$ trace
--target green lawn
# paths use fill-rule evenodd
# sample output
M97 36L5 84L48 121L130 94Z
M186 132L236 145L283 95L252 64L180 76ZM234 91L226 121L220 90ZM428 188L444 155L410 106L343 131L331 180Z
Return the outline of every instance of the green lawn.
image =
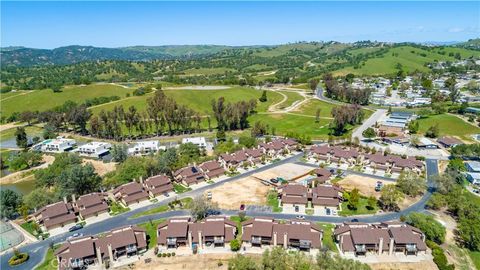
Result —
M296 101L300 101L304 99L303 96L302 96L296 92L292 91L278 91L281 93L287 96L287 100L281 103L278 107L279 109L283 109L290 106Z
M475 251L469 251L469 254L471 258L477 269L480 269L480 251L473 252Z
M359 201L359 204L356 210L349 209L347 205L348 205L348 201L342 202L342 209L339 213L340 216L346 216L359 215L372 214L376 213L378 211L378 207L376 206L375 208L371 209L368 208L368 199L365 197L361 197Z
M32 235L38 238L38 234L39 235L35 228L35 223L33 221L29 221L22 224L21 223L21 227Z
M165 221L167 219L159 219L157 220L153 220L140 224L138 224L138 226L145 229L146 231L148 244L148 248L154 248L157 244L157 226L161 223Z
M110 208L110 215L114 216L128 211L131 209L129 208L124 206L117 202L112 202L109 204Z
M56 268L57 263L52 263L53 260L56 260L56 257L54 255L55 250L59 248L60 246L61 245L57 245L52 248L54 249L49 248L42 263L35 268L35 270L57 270L57 266Z
M335 225L330 223L324 223L320 222L316 224L323 230L323 238L322 243L324 248L329 248L327 249L334 252L338 252L338 250L335 244L333 237L333 231L335 227Z
M170 210L171 209L169 205L160 205L160 206L153 208L143 212L138 213L132 216L131 218L137 218L142 216L151 215L153 214L165 212ZM182 207L179 207L179 209L188 209L193 200L192 198L188 197L180 200Z
M440 136L448 135L453 136L467 137L471 134L480 133L480 128L469 124L457 117L449 114L443 114L439 115L434 115L423 118L418 120L419 124L419 133L425 133L432 125L438 124L440 132Z
M81 103L87 99L104 96L118 96L123 99L127 93L133 93L134 88L127 89L119 86L106 84L100 85L92 84L84 87L76 86L67 86L59 93L53 93L53 91L48 89L42 90L35 90L23 95L17 95L2 101L1 114L5 116L9 116L14 112L20 112L28 110L33 110L44 111L62 105L65 101L70 100L79 103ZM1 99L4 99L3 94Z
M242 235L242 227L241 223L240 218L239 216L231 216L230 219L231 220L235 222L236 222L237 226L237 239L241 239ZM245 217L244 222L252 218L249 217Z
M267 194L267 205L272 207L273 212L280 212L282 211L282 207L279 206L279 204L278 195L276 191L272 190Z
M174 189L175 192L179 194L182 193L189 191L193 190L189 187L186 187L182 185L177 183L173 183Z
M325 117L332 118L331 112L334 107L336 107L336 105L319 100L315 99L312 99L305 103L299 108L299 113L314 116L316 116L317 107L321 109L320 113L320 117Z

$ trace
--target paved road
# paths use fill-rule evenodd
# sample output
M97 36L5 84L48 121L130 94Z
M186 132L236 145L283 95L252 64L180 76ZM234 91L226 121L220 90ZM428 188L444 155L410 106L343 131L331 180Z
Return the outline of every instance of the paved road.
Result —
M136 224L162 218L169 218L177 216L185 216L190 214L186 210L165 212L137 218L130 218L135 214L167 203L174 198L170 198L148 206L136 209L117 216L112 217L107 220L89 225L78 231L86 235L91 235L105 232L117 227ZM10 267L7 260L12 256L11 252L0 256L0 269L4 270L9 269L34 269L37 264L41 263L48 249L50 243L60 243L73 233L66 233L58 236L51 237L46 240L33 243L19 248L20 252L29 252L30 258L26 263L16 267ZM405 215L412 212L420 212L425 210L425 205L430 197L433 190L433 185L432 176L438 174L438 165L437 160L429 160L426 161L427 168L428 190L421 200L409 207L399 212L365 216L355 216L359 221L366 222L379 222L399 219L401 215ZM299 154L292 157L240 175L179 195L178 198L198 195L209 189L227 182L233 181L276 166L287 163L296 161L304 154ZM307 220L322 222L339 223L350 220L354 217L305 216ZM247 216L266 216L278 219L285 219L293 218L297 215L278 213L246 211ZM236 215L238 211L224 210L221 212L226 215Z
M384 117L387 112L387 110L383 109L377 109L369 118L363 121L362 125L355 129L352 134L352 138L358 137L361 142L365 139L362 133L368 128L374 126L376 122L380 120L383 116Z

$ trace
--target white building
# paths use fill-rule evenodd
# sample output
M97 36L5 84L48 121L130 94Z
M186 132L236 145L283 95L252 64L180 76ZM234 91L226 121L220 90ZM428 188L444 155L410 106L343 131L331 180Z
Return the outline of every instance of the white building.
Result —
M80 146L75 150L79 155L84 156L98 158L108 153L111 148L112 147L110 143L100 142L90 142L88 143Z
M199 147L205 148L207 145L205 138L206 137L193 137L189 138L183 138L182 140L182 144L191 143L192 143L196 145Z
M60 153L71 150L76 145L76 141L73 139L67 139L60 136L55 139L48 139L41 142L33 146L33 150L44 152Z
M165 146L161 146L159 141L153 140L151 141L140 141L135 143L130 147L128 149L128 154L131 155L146 155L153 154L159 151L160 150L165 150L166 148Z

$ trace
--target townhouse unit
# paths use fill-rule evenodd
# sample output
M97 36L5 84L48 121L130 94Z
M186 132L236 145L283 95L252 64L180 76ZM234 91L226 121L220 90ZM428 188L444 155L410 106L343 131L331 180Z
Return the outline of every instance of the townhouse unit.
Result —
M61 136L60 136L55 139L48 139L41 142L33 146L32 149L36 151L55 153L60 153L72 150L75 145L76 145L76 141L73 139L67 139Z
M128 148L128 155L143 156L157 153L160 150L165 150L166 148L165 146L161 146L159 141L153 140L149 141L142 141L136 142Z
M174 249L180 247L185 247L192 248L195 246L200 249L203 249L207 247L226 247L235 237L237 232L236 223L223 216L211 216L201 221L194 222L189 218L173 218L158 225L157 230L157 241L159 248L170 249Z
M112 146L110 143L102 142L89 142L89 143L79 146L77 149L73 150L81 156L83 156L95 158L99 158L103 156L108 154Z
M323 184L330 180L331 175L332 177L332 173L330 170L323 168L315 168L317 169L313 170L313 174L315 175L315 178L310 179L311 183L314 184Z
M77 200L73 194L72 197L72 203L78 213L79 217L84 220L93 217L99 216L104 214L108 214L109 208L106 199L106 194L102 193L89 193L91 194L82 195Z
M256 217L242 223L242 241L245 246L250 247L273 247L280 246L286 249L291 248L307 251L314 249L320 249L322 246L323 231L318 226L312 222L301 220L290 220L284 223L267 217Z
M90 265L97 270L99 265L103 268L107 260L110 266L122 258L139 254L147 249L147 238L145 229L135 226L128 226L114 229L102 236L90 236L75 238L68 240L59 248L54 252L57 259L59 269L88 269Z
M209 161L205 162L199 166L202 171L204 172L205 176L207 179L211 179L219 177L225 174L225 170L221 163L219 161L211 160L213 161Z
M43 231L49 231L60 228L73 226L77 222L77 218L75 214L74 208L71 203L67 202L66 198L63 199L65 200L45 206L33 214L35 220Z
M468 161L464 163L467 170L466 175L467 180L473 184L480 184L480 162L476 161Z
M409 157L403 158L399 156L393 155L385 155L378 153L376 154L368 154L365 156L365 160L364 164L369 166L375 169L375 170L379 170L384 171L388 173L392 172L395 173L399 173L405 170L409 170L417 173L421 173L424 167L424 163L421 161L413 157Z
M425 242L425 235L418 229L402 222L388 222L375 224L371 224L356 222L347 222L336 226L333 234L340 251L343 255L356 256L367 256L375 254L393 255L397 253L407 255L425 254L427 250Z
M306 186L298 184L287 184L289 185L280 186L278 189L279 196L280 198L279 203L282 207L282 211L289 213L304 213L308 205L310 192Z
M148 200L150 198L149 195L143 186L143 185L135 181L122 185L114 189L112 193L117 201L122 203L127 206L144 201Z
M148 178L144 181L144 185L145 189L151 197L156 197L160 195L168 193L173 191L174 189L173 185L169 177L165 175L157 175Z
M438 139L437 142L444 147L447 148L455 147L455 146L463 144L463 142L457 138L444 136Z
M320 145L316 145L311 147L309 154L309 156L322 161L326 163L346 163L350 165L356 165L362 163L363 159L363 155L360 154L356 149L352 148L343 148L339 146Z
M232 168L236 168L245 164L249 166L253 164L249 161L249 157L247 154L245 150L239 150L231 154L225 153L227 154L221 154L219 158L219 162L221 162L222 166L223 166L230 169Z
M314 215L337 215L339 210L341 212L341 203L343 198L343 194L342 190L338 187L330 185L319 185L311 188L311 204L314 210Z
M262 157L264 157L264 150L259 148L249 148L251 149L246 149L245 151L247 155L254 164L258 164L262 162Z
M197 184L201 182L205 181L205 176L202 170L200 169L196 166L188 166L175 171L174 176L176 182L184 184L185 186L189 186L193 184Z
M287 184L278 188L279 199L279 203L282 207L283 212L292 213L298 213L305 214L307 209L312 209L315 215L337 215L341 208L342 197L343 191L338 187L330 185L318 185L311 188L298 184Z

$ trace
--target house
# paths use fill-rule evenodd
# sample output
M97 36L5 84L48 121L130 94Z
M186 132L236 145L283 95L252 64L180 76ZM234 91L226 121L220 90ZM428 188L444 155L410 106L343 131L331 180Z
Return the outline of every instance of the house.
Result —
M418 173L422 173L424 165L422 161L415 159L417 158L411 157L403 158L399 156L391 155L386 156L388 157L390 161L393 165L391 168L391 172L395 172L399 173L404 170L408 170L413 171Z
M272 247L281 246L285 248L285 249L292 248L308 251L312 249L320 249L322 246L323 231L315 224L311 222L302 220L290 220L284 223L278 221L267 217L256 217L242 223L242 241L246 246L253 247Z
M159 141L153 140L149 141L140 141L135 143L130 147L128 149L128 154L131 155L142 156L156 153L160 150L165 150L166 148L165 146L161 146Z
M139 203L141 202L149 199L149 195L142 185L142 184L139 183L135 181L128 183L120 186L116 188L112 192L115 198L126 206L128 206L135 203Z
M174 177L176 182L189 186L192 184L197 184L203 181L205 181L205 176L202 170L201 170L195 166L187 166L189 167L182 168L178 170L174 173Z
M410 255L425 254L427 250L425 242L425 236L420 230L416 228L401 222L389 222L377 224L371 224L355 222L346 222L336 227L333 234L342 255L359 256L368 256L372 254L383 254L392 256L395 253L400 253L408 256Z
M476 185L480 184L480 172L467 172L466 175L467 180L473 184Z
M472 107L467 107L465 110L466 113L479 114L480 114L480 108Z
M165 175L157 175L147 178L144 182L144 187L151 197L155 197L159 195L168 193L173 191L174 189L173 185L171 182L170 178Z
M266 154L272 158L282 154L287 153L290 151L287 146L287 145L283 143L282 139L275 139L270 142L266 143L261 143L260 142L259 147L263 149Z
M332 176L332 172L330 172L330 170L323 168L317 168L312 172L315 174L316 178L315 178L310 181L314 182L318 184L323 184L327 182L330 178Z
M246 152L245 150L239 150L231 154L221 154L219 160L224 167L229 168L236 168L239 166L243 165L244 163L250 165L251 165L251 162L249 162L249 157Z
M415 144L416 147L420 149L437 149L438 147L438 145L436 143L429 139L425 137L421 137Z
M66 198L63 199L65 200L45 206L33 214L35 220L43 231L48 231L59 228L72 226L76 223L77 219L72 204L67 202Z
M351 165L355 165L360 156L358 152L354 149L345 150L339 147L335 147L333 150L333 155L332 153L331 161L333 161L339 163L348 163Z
M480 173L480 162L478 161L467 161L466 163L465 161L465 166L468 172L471 172Z
M381 171L389 172L390 168L392 164L390 158L380 153L376 153L378 154L369 154L365 156L368 165L376 170L383 170Z
M88 143L80 146L76 149L75 150L80 156L84 156L89 157L98 158L107 154L108 154L112 146L110 143L100 142L90 142Z
M280 199L279 202L282 206L284 212L293 213L305 213L306 208L308 203L308 199L309 191L307 187L299 184L286 184L288 185L280 186L278 189Z
M207 247L223 247L229 244L235 237L237 232L236 223L223 216L211 216L201 221L194 222L189 218L174 218L162 223L157 226L157 242L160 248L166 248L164 249L183 247L181 246L190 247L195 246L200 249Z
M251 162L254 164L257 164L262 162L262 157L264 157L264 153L263 149L257 148L253 148L251 149L247 149L245 150L246 154Z
M145 230L136 226L128 226L115 229L102 236L91 236L69 239L56 250L54 254L57 259L59 269L88 269L89 265L103 266L104 262L108 261L110 266L116 261L120 260L124 257L128 257L139 254L147 249L147 239Z
M60 136L55 139L48 139L41 142L40 143L33 146L32 149L36 151L46 152L59 153L65 152L74 149L72 148L76 145L76 141L73 139L67 139L61 136Z
M453 137L442 137L437 140L437 142L443 146L443 147L448 148L454 147L458 145L462 144L464 143L460 140Z
M342 191L338 187L329 185L319 185L312 188L311 193L311 204L314 209L314 215L336 215L341 209Z
M199 147L200 148L206 148L207 144L205 138L206 137L191 137L189 138L183 138L182 140L182 144L191 143Z
M212 179L218 177L219 177L225 174L225 170L221 163L217 161L214 160L212 161L205 162L199 166L202 171L203 171L207 179Z
M77 200L73 194L72 196L73 206L77 209L80 218L84 220L88 218L97 216L108 213L109 207L105 198L105 194L101 193L89 193L91 194L82 195Z
M322 161L329 162L330 160L330 152L333 150L327 145L315 145L311 147L310 152L309 152L311 156L319 160L324 160Z
M400 111L393 111L395 112L391 112L389 116L390 119L403 119L407 121L407 122L413 119L414 115L414 114L410 112Z

